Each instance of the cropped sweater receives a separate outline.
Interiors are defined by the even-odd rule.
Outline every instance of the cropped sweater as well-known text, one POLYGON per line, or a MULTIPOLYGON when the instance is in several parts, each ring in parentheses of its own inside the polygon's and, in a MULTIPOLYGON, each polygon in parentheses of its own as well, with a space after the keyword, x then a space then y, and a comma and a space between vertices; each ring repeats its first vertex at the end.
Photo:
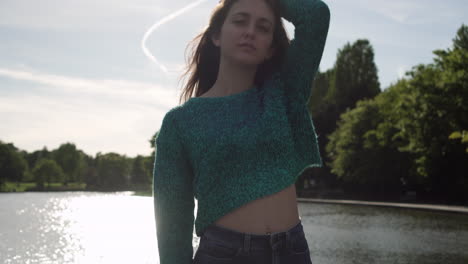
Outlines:
POLYGON ((155 142, 156 147, 153 177, 153 191, 158 249, 161 264, 192 264, 193 252, 192 240, 194 224, 197 237, 202 235, 205 228, 227 213, 251 201, 277 192, 294 183, 303 170, 309 167, 318 167, 322 166, 315 129, 306 105, 311 92, 311 88, 321 60, 329 28, 330 14, 328 6, 320 0, 279 0, 282 10, 282 17, 295 25, 295 35, 288 48, 284 63, 279 70, 266 79, 262 85, 254 85, 247 90, 231 95, 219 97, 193 97, 183 104, 170 109, 165 115, 155 142), (198 203, 196 221, 194 217, 194 197, 198 203))

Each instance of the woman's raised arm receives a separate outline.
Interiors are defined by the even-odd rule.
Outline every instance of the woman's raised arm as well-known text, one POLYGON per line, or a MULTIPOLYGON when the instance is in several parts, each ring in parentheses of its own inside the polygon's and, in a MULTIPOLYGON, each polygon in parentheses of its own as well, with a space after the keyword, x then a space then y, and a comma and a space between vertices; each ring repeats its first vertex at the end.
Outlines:
POLYGON ((285 61, 281 68, 280 77, 284 84, 287 92, 293 101, 304 104, 307 103, 311 93, 312 84, 319 67, 328 33, 330 21, 330 11, 326 3, 320 0, 279 0, 281 8, 282 17, 293 24, 295 28, 295 35, 287 51, 285 61))

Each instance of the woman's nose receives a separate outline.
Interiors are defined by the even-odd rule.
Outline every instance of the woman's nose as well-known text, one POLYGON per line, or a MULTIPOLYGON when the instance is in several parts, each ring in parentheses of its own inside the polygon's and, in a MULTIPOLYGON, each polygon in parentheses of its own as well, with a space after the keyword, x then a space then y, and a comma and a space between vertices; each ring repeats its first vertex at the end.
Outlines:
POLYGON ((255 33, 255 25, 253 24, 249 24, 245 31, 246 38, 247 37, 251 38, 254 37, 255 33))

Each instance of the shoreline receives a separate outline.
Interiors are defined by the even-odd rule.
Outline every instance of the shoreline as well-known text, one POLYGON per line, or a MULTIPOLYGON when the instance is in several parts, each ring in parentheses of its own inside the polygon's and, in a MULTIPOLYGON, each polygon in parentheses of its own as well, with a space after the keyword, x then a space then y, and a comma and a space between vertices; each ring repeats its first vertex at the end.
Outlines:
MULTIPOLYGON (((297 202, 310 203, 335 204, 349 205, 368 206, 374 206, 394 208, 413 209, 420 210, 435 211, 464 214, 468 214, 468 206, 461 206, 438 204, 407 203, 393 202, 386 202, 368 201, 358 200, 336 199, 305 198, 297 197, 297 202)), ((133 192, 133 196, 151 197, 152 193, 147 191, 135 190, 128 190, 124 191, 110 190, 83 189, 83 190, 70 188, 69 190, 61 190, 53 189, 38 191, 39 190, 32 191, 33 192, 101 192, 105 193, 114 192, 133 192)), ((22 193, 31 192, 30 189, 29 191, 7 192, 0 192, 1 193, 22 193)))
POLYGON ((298 202, 314 203, 337 204, 351 205, 370 206, 375 206, 397 208, 416 209, 420 210, 433 211, 438 211, 455 213, 468 214, 468 207, 462 206, 456 206, 436 204, 425 204, 407 203, 385 202, 376 202, 366 201, 352 200, 330 199, 303 198, 297 198, 298 202))

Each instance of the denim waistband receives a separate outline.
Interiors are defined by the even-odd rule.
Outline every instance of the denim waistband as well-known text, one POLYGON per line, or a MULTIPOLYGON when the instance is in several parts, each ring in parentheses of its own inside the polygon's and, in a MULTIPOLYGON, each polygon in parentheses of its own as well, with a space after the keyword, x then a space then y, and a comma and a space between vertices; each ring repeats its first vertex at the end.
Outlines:
POLYGON ((202 235, 202 239, 207 239, 233 247, 247 247, 251 249, 255 249, 260 250, 268 248, 275 249, 283 245, 288 247, 290 242, 293 237, 305 235, 304 234, 303 228, 301 220, 295 226, 285 231, 262 235, 258 234, 240 232, 213 224, 207 227, 202 235))

